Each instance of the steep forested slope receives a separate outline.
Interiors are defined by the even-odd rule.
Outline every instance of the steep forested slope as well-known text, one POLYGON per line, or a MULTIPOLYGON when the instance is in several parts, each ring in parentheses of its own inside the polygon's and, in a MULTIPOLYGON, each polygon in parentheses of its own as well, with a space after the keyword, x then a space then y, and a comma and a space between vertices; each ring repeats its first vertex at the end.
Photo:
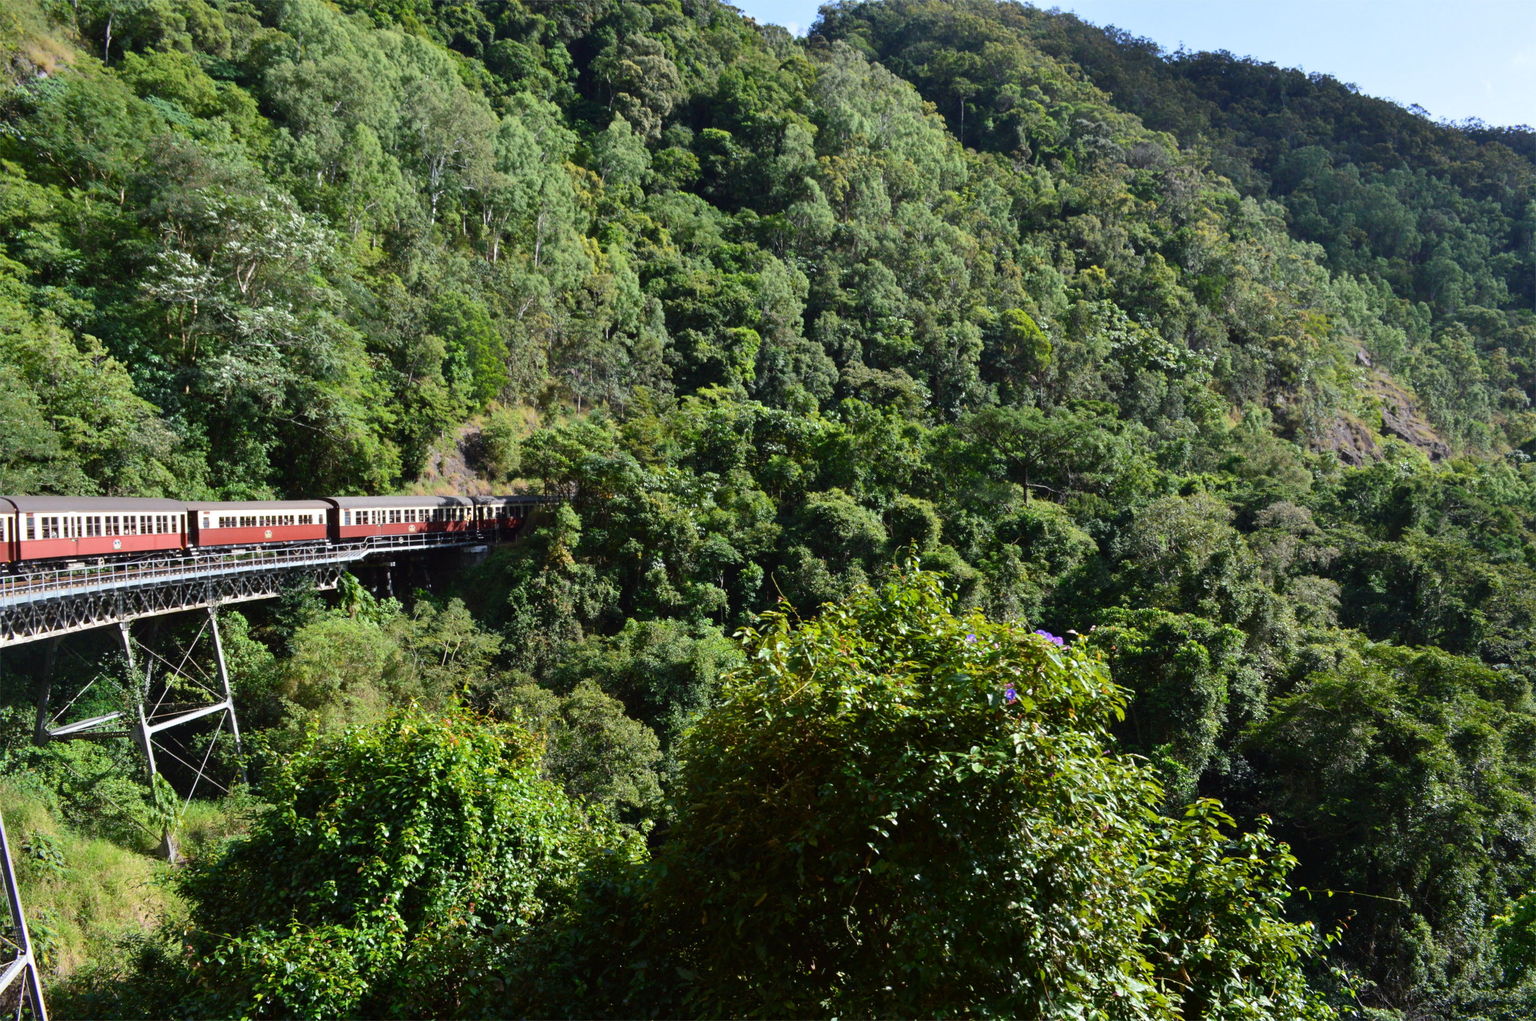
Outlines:
MULTIPOLYGON (((546 770, 569 794, 650 835, 659 856, 713 780, 684 758, 685 736, 742 653, 726 635, 782 597, 807 615, 915 555, 966 607, 1075 638, 1105 660, 1131 697, 1116 739, 1157 766, 1163 808, 1224 797, 1244 827, 1268 813, 1316 897, 1291 904, 1336 937, 1315 989, 1409 1016, 1517 1013, 1529 1002, 1536 886, 1536 357, 1530 134, 1438 125, 1328 80, 1216 54, 1166 54, 1068 17, 990 0, 830 4, 806 41, 710 0, 20 2, 0 11, 0 491, 258 498, 518 481, 573 495, 522 544, 499 552, 451 604, 290 606, 238 642, 240 685, 275 755, 413 700, 459 703, 541 727, 546 770)), ((564 968, 634 893, 633 878, 610 879, 552 914, 591 913, 567 936, 564 968)), ((678 1010, 654 985, 618 996, 612 984, 565 1009, 678 1010)), ((703 749, 753 695, 741 688, 692 746, 703 749)), ((719 1013, 734 977, 686 1002, 719 1013)), ((44 777, 65 775, 41 753, 15 754, 44 777)))

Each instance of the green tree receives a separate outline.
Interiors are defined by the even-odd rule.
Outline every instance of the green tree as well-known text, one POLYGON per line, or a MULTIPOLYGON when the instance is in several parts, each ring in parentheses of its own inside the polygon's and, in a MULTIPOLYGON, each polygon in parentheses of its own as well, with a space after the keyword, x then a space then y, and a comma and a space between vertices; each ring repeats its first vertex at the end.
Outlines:
POLYGON ((676 823, 662 857, 661 897, 690 972, 689 1010, 705 1014, 778 1016, 995 1014, 1035 1017, 1328 1017, 1299 967, 1313 952, 1311 929, 1281 920, 1290 856, 1261 833, 1229 838, 1220 811, 1202 802, 1185 822, 1169 822, 1153 810, 1163 793, 1144 767, 1110 752, 1106 731, 1121 707, 1101 662, 1014 625, 954 614, 936 576, 917 574, 863 590, 803 624, 775 612, 747 633, 748 659, 686 741, 676 823))
POLYGON ((407 707, 374 725, 316 737, 270 772, 264 788, 272 806, 254 821, 251 832, 212 860, 196 865, 182 881, 193 908, 186 958, 186 996, 177 1009, 204 1016, 481 1016, 496 1003, 497 965, 525 934, 568 901, 585 862, 600 851, 639 853, 611 824, 588 816, 539 774, 540 744, 524 730, 459 714, 441 715, 407 707))

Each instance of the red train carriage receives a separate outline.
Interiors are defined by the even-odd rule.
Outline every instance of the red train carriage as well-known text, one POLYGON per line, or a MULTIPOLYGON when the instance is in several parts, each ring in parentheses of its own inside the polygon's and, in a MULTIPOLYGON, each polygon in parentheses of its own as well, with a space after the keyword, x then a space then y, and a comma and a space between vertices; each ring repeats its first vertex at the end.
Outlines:
POLYGON ((328 538, 331 503, 320 500, 301 501, 201 502, 188 504, 191 544, 200 548, 305 541, 322 541, 328 538))
POLYGON ((478 530, 475 504, 470 498, 453 496, 387 496, 383 497, 336 497, 329 500, 336 507, 336 539, 344 540, 383 536, 427 534, 435 535, 472 533, 478 530))
POLYGON ((496 534, 509 534, 521 527, 534 505, 544 502, 544 497, 525 496, 483 496, 474 498, 481 529, 496 534))
POLYGON ((16 510, 7 498, 0 498, 0 564, 7 564, 14 561, 16 554, 14 547, 16 510))
POLYGON ((0 498, 17 512, 10 528, 13 562, 63 558, 90 558, 132 553, 182 549, 186 546, 187 516, 184 505, 170 500, 132 498, 17 496, 0 498))

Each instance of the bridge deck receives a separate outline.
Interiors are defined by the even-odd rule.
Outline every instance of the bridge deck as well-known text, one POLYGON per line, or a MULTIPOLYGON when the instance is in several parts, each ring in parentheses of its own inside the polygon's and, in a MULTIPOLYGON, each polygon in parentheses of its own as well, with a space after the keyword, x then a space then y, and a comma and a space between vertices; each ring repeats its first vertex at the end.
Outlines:
POLYGON ((266 548, 262 547, 57 566, 0 576, 0 648, 154 615, 273 597, 298 584, 331 590, 347 565, 375 555, 483 546, 491 539, 487 535, 484 534, 386 536, 345 543, 325 541, 266 548))

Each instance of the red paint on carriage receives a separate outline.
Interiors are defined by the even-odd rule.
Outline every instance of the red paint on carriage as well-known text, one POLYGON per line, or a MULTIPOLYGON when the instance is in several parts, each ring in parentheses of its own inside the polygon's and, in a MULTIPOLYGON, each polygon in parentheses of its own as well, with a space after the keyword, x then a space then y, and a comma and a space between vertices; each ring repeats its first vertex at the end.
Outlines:
POLYGON ((18 559, 25 561, 58 558, 98 557, 145 552, 179 550, 184 547, 184 536, 179 532, 142 535, 133 535, 24 540, 20 543, 21 555, 18 559))
POLYGON ((198 533, 197 547, 201 548, 230 545, 251 545, 305 541, 322 541, 328 538, 328 526, 322 523, 311 525, 260 527, 232 527, 200 529, 198 533))
POLYGON ((453 521, 449 522, 394 522, 341 525, 338 531, 339 538, 345 540, 381 536, 392 536, 426 534, 467 534, 477 530, 472 521, 453 521))

